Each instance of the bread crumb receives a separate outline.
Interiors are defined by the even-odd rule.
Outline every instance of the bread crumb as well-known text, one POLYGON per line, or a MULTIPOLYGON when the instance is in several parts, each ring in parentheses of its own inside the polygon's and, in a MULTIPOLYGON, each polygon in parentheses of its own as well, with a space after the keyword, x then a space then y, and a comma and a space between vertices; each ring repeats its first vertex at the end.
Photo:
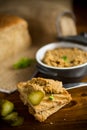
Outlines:
POLYGON ((53 122, 50 122, 51 125, 53 125, 53 122))

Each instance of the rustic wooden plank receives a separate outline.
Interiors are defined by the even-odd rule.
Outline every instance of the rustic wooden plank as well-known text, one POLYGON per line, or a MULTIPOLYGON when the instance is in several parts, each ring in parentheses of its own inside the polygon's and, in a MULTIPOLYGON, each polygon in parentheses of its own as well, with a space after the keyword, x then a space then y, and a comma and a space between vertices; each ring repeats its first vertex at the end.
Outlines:
MULTIPOLYGON (((4 94, 0 93, 0 98, 5 98, 11 101, 15 104, 16 109, 19 113, 20 115, 24 117, 25 120, 23 125, 19 127, 16 128, 16 130, 24 129, 28 130, 29 129, 36 130, 40 129, 45 130, 57 130, 55 129, 67 130, 68 128, 72 130, 74 129, 78 130, 76 129, 82 130, 86 130, 87 128, 86 123, 87 125, 87 86, 84 87, 70 90, 69 89, 69 94, 70 92, 72 96, 72 100, 71 103, 66 106, 54 114, 49 117, 45 122, 41 123, 40 123, 34 119, 34 117, 28 113, 28 108, 25 106, 24 106, 19 97, 19 93, 17 91, 12 94, 8 95, 9 94, 4 94)), ((11 128, 13 127, 8 126, 3 123, 0 123, 0 128, 4 129, 3 130, 7 129, 5 130, 10 130, 12 128, 14 130, 15 130, 15 127, 11 128)))

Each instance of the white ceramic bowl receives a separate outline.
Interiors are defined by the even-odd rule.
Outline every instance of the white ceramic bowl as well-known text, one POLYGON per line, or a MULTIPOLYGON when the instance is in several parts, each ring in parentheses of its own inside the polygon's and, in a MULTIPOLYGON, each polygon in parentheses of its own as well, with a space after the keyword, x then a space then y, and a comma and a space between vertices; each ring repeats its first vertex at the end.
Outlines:
POLYGON ((45 74, 46 75, 50 76, 55 77, 60 80, 63 80, 68 82, 69 79, 70 82, 75 80, 76 81, 80 80, 81 79, 86 75, 87 71, 87 62, 83 64, 77 66, 69 67, 62 67, 64 68, 60 67, 57 67, 49 66, 43 63, 42 60, 44 56, 44 54, 45 54, 47 50, 52 50, 59 47, 73 48, 77 48, 81 49, 85 51, 87 51, 87 46, 80 45, 75 43, 63 42, 54 42, 56 43, 51 43, 44 46, 39 49, 36 54, 36 58, 38 69, 40 72, 45 74))

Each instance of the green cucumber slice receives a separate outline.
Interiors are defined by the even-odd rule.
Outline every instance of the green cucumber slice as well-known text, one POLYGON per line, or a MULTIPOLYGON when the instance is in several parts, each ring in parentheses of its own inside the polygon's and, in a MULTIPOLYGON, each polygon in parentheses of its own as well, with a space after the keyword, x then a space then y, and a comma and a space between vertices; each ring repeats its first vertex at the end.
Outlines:
POLYGON ((4 100, 1 106, 1 116, 5 116, 12 112, 14 108, 14 104, 11 102, 7 100, 4 100))
POLYGON ((40 103, 44 96, 44 93, 43 92, 38 90, 39 91, 34 91, 29 94, 28 93, 28 98, 29 102, 33 105, 38 105, 40 103))

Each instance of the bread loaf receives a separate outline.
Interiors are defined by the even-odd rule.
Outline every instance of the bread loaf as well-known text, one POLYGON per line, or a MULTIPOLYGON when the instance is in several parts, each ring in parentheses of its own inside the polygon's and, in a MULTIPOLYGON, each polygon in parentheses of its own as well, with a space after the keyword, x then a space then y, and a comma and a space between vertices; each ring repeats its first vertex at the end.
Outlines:
POLYGON ((0 61, 4 60, 10 57, 11 56, 15 55, 19 53, 29 47, 30 43, 31 43, 31 39, 28 31, 28 23, 23 19, 19 17, 11 15, 0 15, 0 61))

